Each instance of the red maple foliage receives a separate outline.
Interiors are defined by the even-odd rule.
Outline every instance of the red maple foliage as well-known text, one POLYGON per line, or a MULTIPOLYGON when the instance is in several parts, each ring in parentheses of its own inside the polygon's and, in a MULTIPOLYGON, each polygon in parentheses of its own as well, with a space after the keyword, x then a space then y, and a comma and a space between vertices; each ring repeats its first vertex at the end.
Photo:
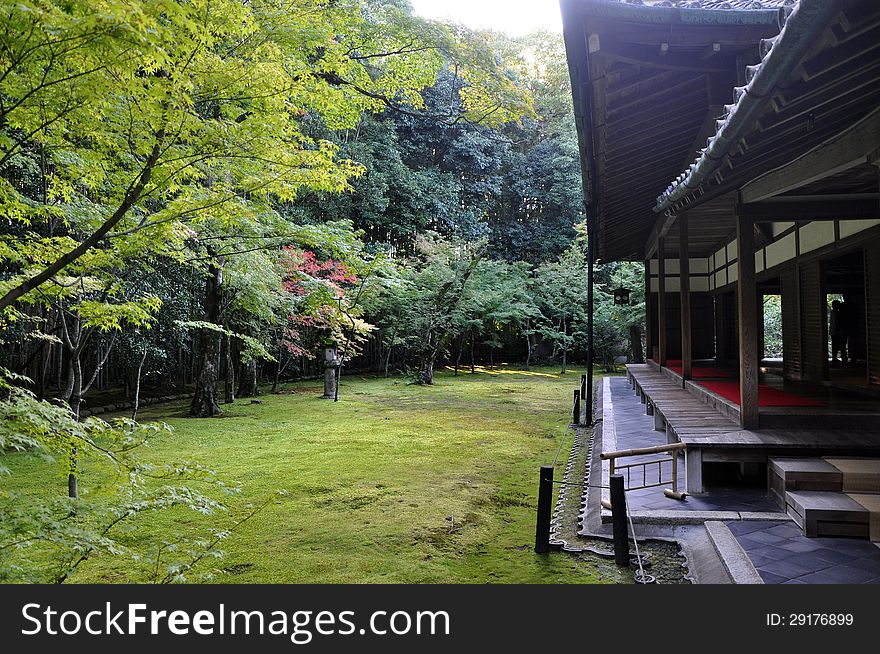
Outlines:
POLYGON ((330 258, 321 260, 314 252, 291 246, 284 248, 285 256, 282 261, 285 273, 284 286, 286 291, 303 298, 309 297, 313 301, 302 303, 302 311, 289 313, 287 324, 282 333, 280 344, 292 355, 314 358, 316 341, 328 334, 339 317, 336 302, 345 298, 346 288, 357 284, 358 278, 346 263, 330 258))

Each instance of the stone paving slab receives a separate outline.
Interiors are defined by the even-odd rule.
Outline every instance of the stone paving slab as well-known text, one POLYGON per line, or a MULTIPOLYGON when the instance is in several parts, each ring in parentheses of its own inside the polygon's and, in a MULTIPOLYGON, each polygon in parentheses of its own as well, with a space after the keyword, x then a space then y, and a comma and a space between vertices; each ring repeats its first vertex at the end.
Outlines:
MULTIPOLYGON (((627 492, 628 507, 644 535, 657 530, 687 529, 686 522, 695 525, 689 528, 696 531, 699 523, 714 521, 723 528, 713 526, 715 539, 700 528, 701 537, 707 542, 694 550, 703 554, 708 562, 694 561, 696 571, 703 563, 711 575, 702 582, 717 583, 722 579, 746 578, 751 565, 765 584, 796 584, 814 583, 831 584, 880 584, 880 547, 867 540, 844 538, 806 538, 792 520, 783 515, 762 489, 710 488, 707 493, 680 501, 665 497, 659 487, 627 492), (708 556, 709 549, 714 555, 720 541, 725 555, 708 556), (734 574, 730 571, 731 560, 739 566, 734 574), (729 530, 738 548, 724 534, 729 530), (748 557, 748 565, 740 558, 743 552, 748 557)), ((665 432, 655 431, 653 417, 644 413, 644 409, 624 377, 608 378, 603 390, 609 394, 612 422, 603 426, 602 440, 609 436, 609 442, 603 442, 603 450, 640 448, 666 444, 665 432)), ((608 463, 604 462, 602 480, 606 487, 608 482, 608 463)), ((664 479, 669 479, 671 460, 663 470, 664 479)), ((679 477, 684 482, 684 466, 680 456, 679 477)))
POLYGON ((734 583, 739 584, 763 584, 764 582, 750 559, 727 526, 723 522, 711 520, 705 523, 706 531, 712 543, 734 583))
POLYGON ((807 538, 793 522, 789 521, 729 521, 725 523, 747 555, 765 583, 880 584, 880 548, 866 540, 843 538, 807 538))

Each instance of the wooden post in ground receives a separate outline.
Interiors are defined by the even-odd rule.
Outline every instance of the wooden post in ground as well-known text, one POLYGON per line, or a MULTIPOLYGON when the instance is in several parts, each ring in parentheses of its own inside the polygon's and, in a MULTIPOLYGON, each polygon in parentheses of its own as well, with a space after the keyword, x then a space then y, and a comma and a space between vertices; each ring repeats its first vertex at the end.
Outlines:
POLYGON ((535 553, 546 553, 550 550, 549 541, 551 522, 551 513, 554 466, 541 466, 540 471, 536 529, 535 553))
POLYGON ((664 368, 667 364, 668 351, 667 348, 667 330, 665 284, 665 259, 664 238, 659 238, 657 247, 658 259, 658 340, 659 351, 658 362, 664 368))
POLYGON ((738 272, 737 293, 739 328, 740 407, 740 424, 743 429, 754 429, 759 426, 758 397, 758 354, 757 295, 755 261, 754 225, 750 218, 737 215, 737 250, 738 272))
POLYGON ((581 425, 581 397, 579 389, 575 389, 573 394, 572 425, 581 425))
POLYGON ((687 214, 683 213, 678 216, 679 228, 680 291, 681 321, 682 376, 685 381, 692 378, 692 336, 689 269, 688 226, 687 214))
POLYGON ((627 510, 623 475, 613 473, 610 477, 610 494, 612 517, 613 539, 613 546, 615 558, 615 563, 619 566, 630 566, 627 519, 627 510))
POLYGON ((653 348, 654 346, 651 325, 652 308, 651 281, 651 276, 650 271, 651 259, 646 259, 645 264, 644 282, 645 288, 644 294, 645 308, 645 360, 654 358, 653 348))

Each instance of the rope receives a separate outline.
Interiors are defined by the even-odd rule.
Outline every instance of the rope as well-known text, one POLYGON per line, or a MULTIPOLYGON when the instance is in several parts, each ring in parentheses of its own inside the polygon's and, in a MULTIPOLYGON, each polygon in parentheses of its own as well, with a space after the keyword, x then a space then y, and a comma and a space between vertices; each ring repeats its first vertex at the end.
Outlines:
POLYGON ((584 488, 589 488, 610 489, 610 486, 598 485, 591 484, 587 483, 576 483, 563 481, 553 480, 554 484, 584 488))
MULTIPOLYGON (((551 465, 555 468, 557 464, 559 456, 564 445, 569 432, 576 433, 573 428, 572 424, 566 425, 566 427, 562 435, 562 438, 551 465)), ((570 416, 574 414, 575 402, 573 399, 569 413, 570 416)))
POLYGON ((630 525, 630 529, 632 534, 634 546, 636 551, 636 556, 639 568, 639 572, 641 583, 645 583, 646 579, 642 562, 642 558, 640 553, 631 515, 627 506, 627 517, 630 525))
POLYGON ((558 459, 562 449, 566 441, 569 432, 575 431, 571 429, 571 426, 568 426, 563 433, 562 438, 553 460, 552 465, 554 467, 557 465, 558 459))

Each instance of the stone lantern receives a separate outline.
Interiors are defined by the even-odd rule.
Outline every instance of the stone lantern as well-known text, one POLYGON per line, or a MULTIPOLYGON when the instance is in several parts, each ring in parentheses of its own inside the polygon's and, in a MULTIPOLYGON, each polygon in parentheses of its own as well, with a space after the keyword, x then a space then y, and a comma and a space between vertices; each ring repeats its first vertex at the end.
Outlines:
POLYGON ((338 357, 337 343, 331 341, 326 341, 324 347, 324 390, 323 399, 336 399, 337 371, 341 365, 341 361, 338 357))

